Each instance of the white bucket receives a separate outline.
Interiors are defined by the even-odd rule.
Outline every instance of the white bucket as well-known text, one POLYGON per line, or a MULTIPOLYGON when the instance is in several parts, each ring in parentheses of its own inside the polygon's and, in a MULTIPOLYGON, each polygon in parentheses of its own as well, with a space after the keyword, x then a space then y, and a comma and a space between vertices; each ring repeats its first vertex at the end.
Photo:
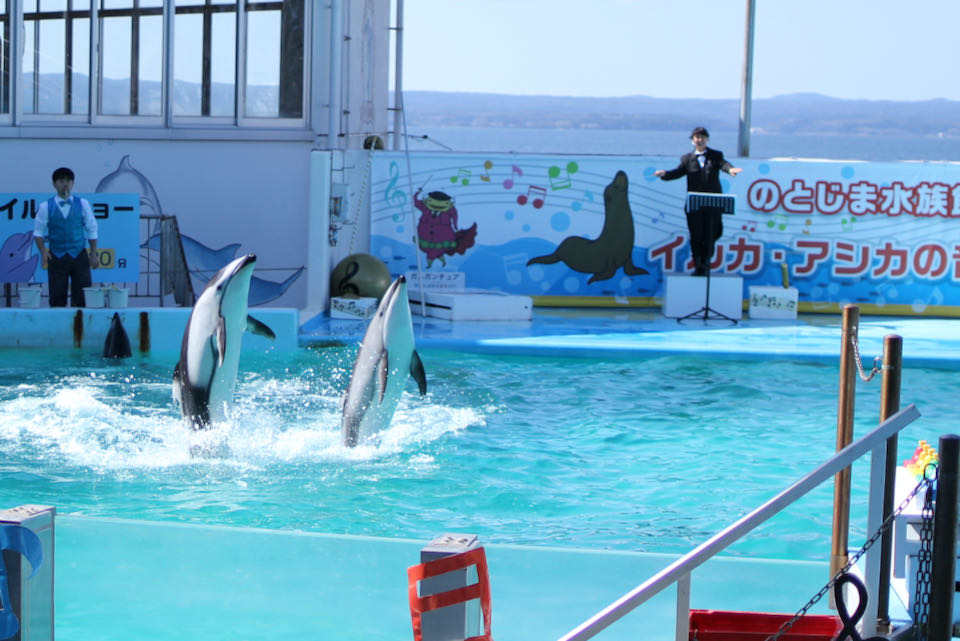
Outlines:
POLYGON ((83 289, 85 300, 85 307, 90 308, 101 308, 105 306, 105 299, 104 290, 99 287, 85 287, 83 289))
POLYGON ((126 308, 128 305, 129 288, 106 288, 106 306, 112 308, 126 308))
POLYGON ((25 308, 38 308, 40 304, 42 289, 38 284, 37 286, 25 286, 19 288, 19 293, 20 307, 25 308))

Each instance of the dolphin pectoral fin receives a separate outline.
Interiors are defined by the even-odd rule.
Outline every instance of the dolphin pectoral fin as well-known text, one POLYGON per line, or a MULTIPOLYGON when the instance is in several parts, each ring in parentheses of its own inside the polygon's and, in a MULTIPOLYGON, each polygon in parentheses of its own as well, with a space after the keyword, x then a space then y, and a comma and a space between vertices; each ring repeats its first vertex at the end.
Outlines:
POLYGON ((254 334, 260 335, 268 338, 272 340, 276 338, 274 331, 264 323, 248 315, 247 318, 247 330, 254 334))
POLYGON ((427 391, 427 384, 424 366, 417 352, 414 350, 412 354, 410 366, 410 374, 417 383, 421 396, 425 395, 427 391))
POLYGON ((388 353, 384 350, 378 364, 379 397, 379 403, 383 402, 386 389, 389 368, 388 367, 388 353))
POLYGON ((221 316, 219 319, 213 343, 213 348, 218 365, 219 366, 223 365, 226 348, 226 330, 224 318, 221 316))

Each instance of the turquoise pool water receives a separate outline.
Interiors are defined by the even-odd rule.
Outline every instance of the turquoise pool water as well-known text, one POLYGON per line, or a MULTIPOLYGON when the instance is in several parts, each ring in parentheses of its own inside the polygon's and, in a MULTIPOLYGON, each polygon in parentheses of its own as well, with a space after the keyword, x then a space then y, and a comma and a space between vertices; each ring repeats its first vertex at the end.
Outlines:
MULTIPOLYGON (((357 348, 351 345, 299 350, 294 355, 244 354, 231 422, 206 434, 187 431, 170 397, 174 353, 109 362, 94 354, 52 350, 0 350, 0 506, 36 503, 56 505, 60 513, 421 539, 451 531, 474 532, 487 542, 675 553, 685 552, 775 494, 832 454, 835 445, 837 372, 836 363, 712 360, 683 356, 605 360, 484 355, 422 349, 430 390, 421 400, 412 382, 391 425, 377 443, 349 450, 340 445, 338 404, 357 348), (218 452, 211 458, 191 458, 190 448, 199 443, 218 452)), ((825 485, 731 550, 732 554, 821 561, 829 557, 832 486, 825 485)), ((901 459, 907 458, 920 437, 932 440, 955 429, 953 397, 960 375, 952 371, 917 368, 903 373, 903 403, 915 402, 924 416, 900 436, 901 459)), ((880 379, 857 388, 858 436, 878 422, 880 379)), ((855 470, 854 510, 865 512, 865 463, 855 470)), ((852 542, 857 538, 863 519, 853 518, 852 542)))

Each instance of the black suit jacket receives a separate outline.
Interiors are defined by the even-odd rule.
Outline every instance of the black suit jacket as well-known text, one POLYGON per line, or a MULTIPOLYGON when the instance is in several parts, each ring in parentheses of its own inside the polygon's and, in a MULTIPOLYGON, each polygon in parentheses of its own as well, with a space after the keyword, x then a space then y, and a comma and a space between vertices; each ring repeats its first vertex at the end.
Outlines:
POLYGON ((725 160, 722 152, 708 147, 706 151, 706 160, 702 169, 694 151, 682 156, 679 164, 676 168, 666 171, 661 180, 673 180, 686 175, 688 191, 711 193, 723 193, 719 178, 720 170, 727 171, 734 166, 725 160))

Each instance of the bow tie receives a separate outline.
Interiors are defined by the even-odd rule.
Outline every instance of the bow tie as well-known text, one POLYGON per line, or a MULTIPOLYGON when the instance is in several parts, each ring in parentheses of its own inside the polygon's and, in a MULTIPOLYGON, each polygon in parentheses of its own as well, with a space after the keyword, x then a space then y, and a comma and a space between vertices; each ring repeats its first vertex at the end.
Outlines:
POLYGON ((700 156, 705 155, 706 151, 696 151, 695 154, 696 156, 700 156))
POLYGON ((68 204, 71 202, 68 200, 61 200, 57 203, 61 206, 63 206, 68 204))

